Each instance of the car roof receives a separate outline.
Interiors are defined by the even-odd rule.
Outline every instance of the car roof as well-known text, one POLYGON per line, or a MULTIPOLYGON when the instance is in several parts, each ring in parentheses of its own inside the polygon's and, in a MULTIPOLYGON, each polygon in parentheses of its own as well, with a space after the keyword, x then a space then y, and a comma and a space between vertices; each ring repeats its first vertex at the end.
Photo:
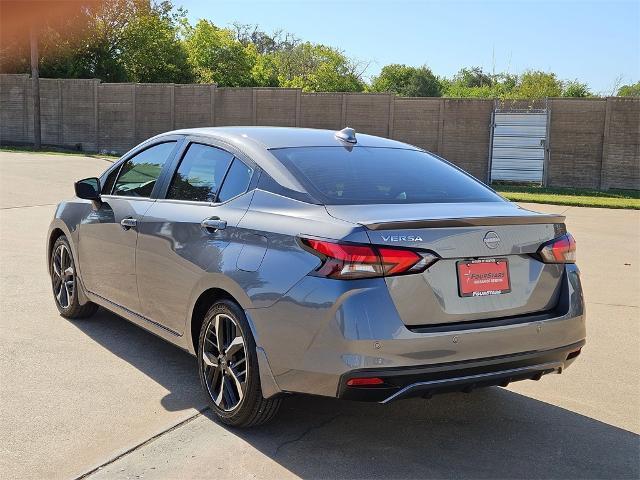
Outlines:
POLYGON ((268 150, 282 148, 311 147, 366 147, 420 150, 419 148, 405 143, 376 136, 356 133, 357 144, 353 145, 336 138, 336 130, 289 127, 253 126, 228 126, 226 127, 207 127, 175 130, 158 135, 148 141, 154 140, 169 135, 181 135, 199 137, 204 137, 231 145, 254 161, 275 180, 283 187, 300 192, 307 192, 292 173, 268 150))
MULTIPOLYGON (((245 143, 249 142, 257 144, 265 149, 317 146, 345 146, 344 142, 335 137, 336 130, 289 127, 254 126, 230 126, 226 127, 212 127, 185 129, 168 132, 174 134, 205 136, 227 141, 234 144, 238 142, 245 143)), ((393 140, 371 135, 356 133, 357 146, 416 149, 417 147, 393 140)))

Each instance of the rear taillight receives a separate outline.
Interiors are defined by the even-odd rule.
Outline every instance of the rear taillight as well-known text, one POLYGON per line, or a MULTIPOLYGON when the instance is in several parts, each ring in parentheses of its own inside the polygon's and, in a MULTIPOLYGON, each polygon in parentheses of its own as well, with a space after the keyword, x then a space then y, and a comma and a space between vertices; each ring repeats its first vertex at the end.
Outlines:
POLYGON ((355 279, 398 275, 410 273, 418 273, 423 271, 438 260, 437 255, 427 252, 417 252, 412 250, 368 245, 332 242, 323 240, 300 238, 302 245, 309 251, 320 258, 322 262, 314 273, 319 276, 337 279, 355 279))
POLYGON ((567 233, 546 243, 541 246, 538 253, 543 262, 548 263, 575 263, 576 259, 576 243, 571 234, 567 233))

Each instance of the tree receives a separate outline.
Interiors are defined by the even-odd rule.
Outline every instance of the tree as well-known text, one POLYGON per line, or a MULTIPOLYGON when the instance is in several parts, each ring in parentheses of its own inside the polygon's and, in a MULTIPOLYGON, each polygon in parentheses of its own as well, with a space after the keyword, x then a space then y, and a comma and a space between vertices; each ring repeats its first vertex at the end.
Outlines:
MULTIPOLYGON (((57 16, 58 20, 54 23, 49 22, 41 27, 39 43, 41 72, 42 76, 58 78, 98 78, 105 81, 119 82, 124 81, 139 81, 139 72, 156 70, 155 81, 172 81, 176 79, 175 69, 186 72, 183 76, 177 75, 179 80, 188 80, 192 78, 188 73, 190 68, 183 69, 183 57, 176 48, 177 40, 177 29, 185 14, 179 10, 174 14, 172 3, 168 1, 154 2, 147 0, 74 0, 67 3, 73 4, 73 12, 63 9, 57 16), (157 33, 154 29, 145 37, 144 30, 148 23, 163 24, 165 31, 171 30, 171 34, 154 37, 157 33), (162 74, 162 65, 149 65, 148 56, 156 57, 154 62, 170 60, 166 75, 162 74), (147 65, 135 66, 139 58, 145 60, 147 65), (161 51, 168 46, 169 52, 161 51)), ((2 71, 25 71, 24 60, 11 61, 7 70, 3 51, 2 71)), ((41 2, 35 2, 60 9, 60 2, 41 2)), ((25 51, 18 51, 16 55, 20 57, 25 55, 25 51)), ((21 8, 24 16, 25 6, 22 1, 21 8)))
POLYGON ((585 83, 581 83, 576 80, 565 83, 563 87, 562 96, 565 97, 573 97, 580 98, 593 96, 588 87, 585 83))
POLYGON ((260 30, 259 25, 243 24, 235 22, 233 27, 235 38, 246 47, 250 44, 253 44, 260 55, 266 55, 285 50, 290 50, 300 44, 300 39, 289 33, 282 30, 277 30, 270 34, 260 30))
POLYGON ((373 79, 371 86, 371 91, 378 92, 390 92, 402 96, 429 97, 438 97, 442 95, 442 83, 427 66, 418 67, 396 64, 392 64, 384 66, 379 75, 373 79))
POLYGON ((450 97, 494 98, 501 96, 501 85, 495 79, 483 72, 482 67, 472 67, 470 68, 462 68, 451 80, 443 79, 441 81, 443 93, 450 97))
POLYGON ((252 71, 258 56, 255 46, 251 44, 245 46, 236 39, 230 30, 219 28, 209 21, 200 19, 197 24, 187 32, 185 43, 189 61, 193 68, 198 82, 205 83, 216 83, 220 86, 236 87, 249 86, 253 85, 252 71))
POLYGON ((332 92, 338 91, 347 92, 363 91, 365 86, 362 77, 364 69, 361 64, 348 58, 339 50, 322 45, 306 42, 300 44, 289 50, 283 50, 275 53, 273 58, 277 71, 277 78, 281 87, 300 88, 305 91, 332 92))
POLYGON ((558 79, 554 73, 550 73, 538 71, 526 71, 520 78, 514 92, 517 98, 530 99, 538 99, 548 97, 560 97, 562 93, 562 82, 558 79))
POLYGON ((463 68, 453 77, 453 83, 456 83, 461 86, 469 88, 490 86, 493 84, 493 80, 488 74, 484 73, 481 67, 472 67, 470 68, 463 68))
MULTIPOLYGON (((54 78, 99 78, 105 81, 119 82, 127 81, 126 73, 118 58, 121 48, 119 30, 115 31, 106 24, 106 19, 102 15, 108 8, 106 3, 93 10, 87 10, 82 13, 86 16, 86 27, 81 31, 64 28, 58 29, 48 29, 43 32, 41 41, 42 53, 41 68, 43 76, 54 78)), ((81 20, 78 16, 69 18, 69 23, 77 23, 81 20)), ((135 18, 134 14, 129 18, 135 18)))
POLYGON ((274 54, 265 54, 263 55, 258 55, 255 63, 251 71, 254 86, 263 87, 278 87, 279 85, 277 60, 274 54))
POLYGON ((135 82, 164 82, 187 83, 193 79, 186 52, 177 34, 177 27, 170 17, 151 12, 140 16, 129 22, 122 33, 121 44, 122 52, 119 59, 128 79, 135 82))
POLYGON ((624 97, 640 97, 640 81, 634 84, 628 85, 623 85, 618 89, 617 96, 624 97))

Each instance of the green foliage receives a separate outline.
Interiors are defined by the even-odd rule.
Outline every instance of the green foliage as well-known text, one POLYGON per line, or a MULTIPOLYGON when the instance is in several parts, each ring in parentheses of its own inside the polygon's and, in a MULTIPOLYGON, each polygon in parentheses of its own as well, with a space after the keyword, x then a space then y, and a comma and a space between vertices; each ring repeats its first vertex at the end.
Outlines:
POLYGON ((519 79, 514 91, 516 98, 531 99, 541 99, 547 97, 560 97, 562 93, 562 82, 558 79, 554 73, 550 73, 538 71, 526 71, 519 79))
MULTIPOLYGON (((40 63, 40 74, 45 77, 72 78, 99 78, 109 81, 127 81, 126 74, 122 66, 118 61, 116 51, 119 47, 120 36, 115 34, 120 32, 127 23, 123 19, 116 27, 116 20, 121 17, 113 15, 112 4, 105 3, 93 9, 80 9, 56 28, 46 25, 41 28, 39 44, 41 58, 40 63)), ((122 0, 118 0, 113 2, 133 19, 138 7, 135 3, 122 0)))
POLYGON ((453 82, 463 87, 470 88, 474 88, 491 87, 494 82, 490 75, 484 73, 481 67, 472 67, 470 68, 463 68, 454 76, 452 84, 453 82))
POLYGON ((156 14, 146 14, 137 17, 128 23, 122 34, 121 43, 122 52, 119 57, 119 62, 123 67, 128 79, 135 82, 162 82, 189 83, 193 78, 187 62, 187 55, 177 35, 177 28, 170 19, 156 14))
POLYGON ((479 67, 473 67, 471 68, 463 68, 455 75, 451 81, 445 82, 444 94, 448 97, 463 98, 499 98, 503 99, 515 97, 514 93, 518 78, 514 75, 504 74, 490 75, 486 73, 479 67))
POLYGON ((273 53, 292 49, 300 43, 299 39, 290 33, 278 30, 270 34, 261 30, 258 25, 234 23, 233 27, 235 38, 245 46, 253 44, 260 55, 268 55, 273 53))
POLYGON ((209 21, 200 19, 194 28, 187 30, 184 45, 188 56, 189 62, 193 69, 196 79, 200 83, 216 83, 220 86, 227 87, 237 87, 250 86, 254 85, 252 71, 256 63, 258 54, 254 45, 250 43, 245 46, 235 38, 230 30, 219 28, 209 21))
POLYGON ((445 95, 449 97, 496 98, 505 100, 538 99, 549 97, 588 97, 593 96, 587 85, 576 80, 565 82, 559 80, 554 73, 535 71, 529 71, 520 76, 506 74, 490 75, 484 73, 478 66, 469 69, 463 68, 453 78, 450 82, 445 83, 445 95))
POLYGON ((277 71, 278 84, 283 87, 300 88, 304 91, 348 92, 364 91, 364 84, 357 70, 359 65, 346 57, 343 53, 336 49, 322 45, 306 42, 297 45, 291 49, 279 51, 273 54, 274 65, 277 71))
POLYGON ((570 97, 581 98, 588 97, 592 96, 592 95, 587 85, 576 80, 565 83, 563 87, 562 96, 565 97, 570 97))
POLYGON ((185 17, 183 12, 172 13, 173 6, 169 1, 151 4, 147 0, 111 0, 107 2, 98 2, 79 9, 76 14, 55 28, 45 25, 40 32, 40 72, 42 77, 76 78, 99 78, 105 81, 119 82, 124 81, 157 82, 190 82, 192 78, 178 34, 178 27, 185 17))
POLYGON ((373 78, 370 91, 377 92, 390 92, 401 96, 420 97, 438 97, 442 95, 443 86, 441 82, 432 72, 427 66, 417 67, 413 67, 405 65, 395 64, 384 66, 379 75, 373 78))
POLYGON ((617 92, 617 96, 624 97, 640 97, 640 81, 634 84, 621 86, 617 92))
POLYGON ((258 56, 251 72, 252 79, 255 86, 264 87, 278 87, 279 85, 277 61, 274 54, 257 55, 258 56))

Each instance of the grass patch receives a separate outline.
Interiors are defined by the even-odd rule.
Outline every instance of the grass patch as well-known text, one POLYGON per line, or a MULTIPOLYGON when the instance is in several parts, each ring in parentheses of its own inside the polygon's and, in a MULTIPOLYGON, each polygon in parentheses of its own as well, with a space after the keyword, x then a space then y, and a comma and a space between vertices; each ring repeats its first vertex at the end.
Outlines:
POLYGON ((615 190, 603 191, 588 189, 560 188, 549 188, 534 186, 527 186, 496 184, 491 186, 502 195, 512 201, 587 207, 609 208, 620 209, 640 209, 640 191, 632 190, 615 190))
POLYGON ((47 146, 37 150, 30 146, 14 146, 2 145, 0 148, 0 152, 4 151, 9 152, 21 152, 45 154, 58 155, 72 155, 103 159, 113 161, 121 157, 116 155, 104 154, 81 151, 47 146))

